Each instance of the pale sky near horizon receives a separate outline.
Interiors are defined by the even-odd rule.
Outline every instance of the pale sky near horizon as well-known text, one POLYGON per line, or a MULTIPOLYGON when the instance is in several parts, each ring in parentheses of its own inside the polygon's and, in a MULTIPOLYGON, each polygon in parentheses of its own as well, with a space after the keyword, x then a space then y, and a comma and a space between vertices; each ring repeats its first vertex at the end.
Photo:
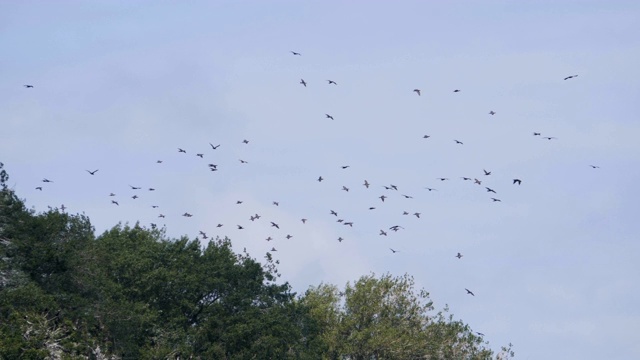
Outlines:
POLYGON ((254 1, 128 2, 128 1, 0 2, 0 158, 18 195, 38 211, 64 204, 68 212, 88 214, 98 234, 120 222, 166 225, 168 235, 196 237, 201 230, 212 236, 229 236, 238 252, 245 248, 259 260, 274 246, 283 276, 299 294, 323 281, 341 286, 371 272, 413 275, 418 286, 428 290, 437 310, 448 304, 453 314, 484 334, 494 351, 511 341, 518 359, 640 359, 639 221, 640 111, 640 3, 629 1, 254 1), (208 171, 208 163, 218 164, 218 172, 208 171), (337 222, 338 218, 353 222, 353 228, 337 222), (393 224, 405 227, 396 233, 389 229, 393 224), (460 177, 478 178, 481 186, 460 177), (248 217, 257 213, 263 217, 253 222, 248 217), (394 183, 398 191, 383 188, 394 183), (85 171, 100 169, 93 177, 85 171))

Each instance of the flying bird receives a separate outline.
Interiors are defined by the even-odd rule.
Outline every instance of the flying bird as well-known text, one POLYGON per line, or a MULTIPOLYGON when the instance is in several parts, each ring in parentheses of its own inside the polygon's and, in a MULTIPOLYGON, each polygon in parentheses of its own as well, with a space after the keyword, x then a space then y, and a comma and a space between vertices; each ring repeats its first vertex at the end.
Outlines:
POLYGON ((337 240, 340 242, 342 242, 344 239, 341 237, 340 236, 337 240))
POLYGON ((432 137, 429 135, 425 135, 427 134, 423 135, 423 138, 426 139, 432 137))
POLYGON ((414 197, 407 195, 401 194, 404 198, 408 199, 412 199, 414 197))
POLYGON ((293 51, 289 51, 295 56, 301 56, 301 54, 297 52, 293 51))
POLYGON ((462 177, 460 178, 466 181, 469 181, 473 179, 466 177, 462 177))
POLYGON ((491 175, 491 171, 486 171, 488 170, 483 169, 484 175, 489 176, 487 175, 491 175))
POLYGON ((186 212, 181 216, 188 217, 192 217, 192 214, 190 214, 187 212, 186 212))
POLYGON ((286 239, 290 239, 294 236, 288 234, 286 237, 286 239))
POLYGON ((475 296, 473 292, 465 288, 465 289, 468 295, 469 293, 470 295, 475 296))
POLYGON ((136 195, 132 196, 132 199, 135 199, 140 198, 136 195))
POLYGON ((326 118, 328 118, 332 120, 334 120, 333 116, 329 115, 330 114, 325 114, 326 116, 326 118))
POLYGON ((301 79, 300 84, 301 84, 306 87, 307 85, 307 83, 303 80, 305 79, 301 79))
POLYGON ((220 144, 216 146, 215 146, 211 143, 209 143, 213 150, 216 150, 219 146, 220 148, 220 144))
POLYGON ((521 180, 519 179, 513 179, 513 184, 517 184, 516 183, 519 185, 521 185, 521 180))
POLYGON ((492 202, 501 202, 501 200, 496 198, 490 198, 494 201, 492 202))
POLYGON ((400 230, 398 229, 404 229, 403 227, 398 225, 395 225, 389 228, 389 229, 394 231, 396 232, 400 230))
POLYGON ((397 250, 395 250, 391 248, 388 248, 395 254, 397 252, 399 251, 397 250))
POLYGON ((158 218, 165 218, 165 215, 163 214, 159 214, 158 218))
POLYGON ((494 111, 490 111, 489 113, 490 115, 494 115, 497 113, 494 111))
POLYGON ((482 181, 476 178, 474 178, 474 183, 480 185, 481 185, 482 181))
POLYGON ((25 88, 34 88, 34 86, 32 85, 27 84, 23 85, 25 88))
POLYGON ((95 175, 95 173, 99 170, 97 169, 93 171, 85 170, 91 175, 95 175))
POLYGON ((273 240, 272 237, 270 237, 270 236, 266 238, 266 241, 270 241, 273 240))
POLYGON ((570 75, 572 76, 568 76, 563 79, 566 80, 574 78, 578 76, 579 75, 570 75))
POLYGON ((119 203, 116 201, 114 200, 110 201, 114 204, 119 206, 119 203))
POLYGON ((324 179, 323 180, 322 176, 319 176, 317 180, 319 182, 323 181, 324 179))
POLYGON ((548 140, 557 139, 556 137, 543 137, 543 138, 548 140))
POLYGON ((414 89, 413 92, 416 92, 420 97, 421 95, 421 90, 419 89, 414 89))
POLYGON ((337 85, 337 83, 335 81, 331 80, 327 80, 328 82, 328 84, 332 84, 337 85))
POLYGON ((383 195, 379 197, 382 201, 383 203, 385 200, 385 198, 388 198, 384 195, 383 195))
POLYGON ((201 158, 203 158, 203 155, 205 154, 199 153, 195 155, 201 158))
POLYGON ((432 191, 437 191, 437 189, 433 188, 426 187, 424 188, 431 192, 432 191))
POLYGON ((370 185, 367 180, 364 180, 364 182, 363 186, 366 186, 364 187, 369 188, 370 185))
POLYGON ((455 140, 454 138, 455 143, 458 144, 463 145, 463 142, 462 142, 458 140, 455 140))
POLYGON ((223 224, 219 223, 219 225, 218 223, 216 227, 219 228, 223 226, 223 224))
POLYGON ((141 187, 137 187, 129 185, 130 186, 132 190, 137 190, 141 189, 141 187))
POLYGON ((541 136, 541 133, 539 132, 533 132, 533 136, 541 136))
POLYGON ((42 191, 42 187, 37 187, 34 189, 42 191))
POLYGON ((438 180, 443 181, 450 180, 447 178, 437 178, 438 180))
POLYGON ((239 200, 235 203, 238 204, 242 204, 243 202, 244 201, 239 201, 239 200))
POLYGON ((162 160, 158 160, 155 162, 159 164, 163 162, 162 160))
POLYGON ((341 166, 342 169, 346 169, 350 167, 350 165, 345 165, 347 166, 341 166))
POLYGON ((600 166, 592 165, 588 165, 592 168, 595 169, 600 168, 600 166))
POLYGON ((63 212, 67 209, 66 208, 64 204, 62 204, 60 208, 63 212))
POLYGON ((250 142, 248 140, 244 139, 243 142, 244 144, 248 144, 250 142))
POLYGON ((488 193, 489 192, 496 193, 496 191, 488 187, 485 187, 488 193))
POLYGON ((455 257, 458 257, 456 258, 461 259, 463 256, 459 251, 455 257))
POLYGON ((237 229, 239 230, 244 229, 241 225, 237 225, 237 229))
POLYGON ((182 153, 186 153, 186 151, 180 148, 178 148, 178 151, 182 153))
POLYGON ((272 205, 279 206, 279 202, 275 201, 271 202, 274 204, 272 205))
POLYGON ((307 220, 306 218, 302 218, 301 220, 303 224, 305 224, 307 220))
POLYGON ((54 182, 50 180, 46 178, 45 178, 41 181, 47 183, 51 183, 54 182))
POLYGON ((387 236, 387 234, 384 230, 380 230, 380 234, 379 235, 383 236, 387 236))
POLYGON ((333 211, 335 210, 330 210, 330 214, 336 216, 338 216, 337 212, 333 211))
POLYGON ((453 92, 456 93, 461 91, 459 89, 455 89, 453 92))
POLYGON ((353 222, 344 222, 343 225, 347 225, 351 227, 353 227, 353 222))
POLYGON ((420 218, 421 213, 417 212, 412 215, 414 215, 418 218, 420 218))
POLYGON ((238 160, 243 164, 249 163, 247 161, 240 159, 238 160))
POLYGON ((111 196, 116 196, 116 194, 112 193, 111 192, 109 196, 110 196, 113 197, 111 196))
POLYGON ((346 191, 347 193, 349 190, 350 189, 345 186, 342 186, 342 190, 346 191))
POLYGON ((390 184, 391 189, 398 191, 396 190, 398 190, 397 186, 396 186, 392 184, 390 184))
POLYGON ((279 229, 280 229, 278 224, 274 223, 276 222, 271 222, 271 226, 276 228, 279 229))

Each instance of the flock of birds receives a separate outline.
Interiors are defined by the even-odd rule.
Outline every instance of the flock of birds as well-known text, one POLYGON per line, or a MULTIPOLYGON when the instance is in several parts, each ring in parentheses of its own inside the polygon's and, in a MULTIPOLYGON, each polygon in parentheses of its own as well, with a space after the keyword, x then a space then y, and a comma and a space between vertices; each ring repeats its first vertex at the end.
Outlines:
MULTIPOLYGON (((459 178, 463 181, 468 181, 482 188, 491 196, 487 199, 494 203, 503 201, 498 197, 498 191, 488 186, 483 186, 483 181, 492 175, 492 171, 483 168, 483 172, 474 177, 463 176, 459 178)), ((379 200, 380 207, 384 205, 386 200, 395 193, 406 199, 413 199, 412 195, 400 193, 397 185, 391 184, 377 185, 387 192, 375 197, 379 200)), ((340 217, 337 211, 327 208, 327 216, 335 218, 336 222, 345 226, 354 227, 354 222, 340 217)), ((397 232, 405 228, 400 225, 395 224, 379 230, 379 236, 388 236, 389 232, 397 232)), ((140 198, 139 194, 144 190, 142 186, 128 185, 133 195, 129 196, 134 201, 140 198)), ((110 192, 108 196, 113 206, 119 206, 122 199, 118 200, 114 192, 110 192)), ((259 221, 262 217, 260 214, 251 212, 247 218, 251 222, 259 221)), ((418 219, 422 218, 420 212, 402 211, 403 216, 414 216, 418 219)), ((558 140, 553 136, 544 136, 539 132, 533 132, 533 136, 548 140, 558 140)), ((214 163, 209 163, 205 166, 212 172, 216 172, 220 170, 218 165, 214 163)), ((269 227, 280 231, 280 225, 274 220, 268 219, 269 227)), ((219 150, 222 144, 209 143, 211 153, 219 150)), ((373 185, 367 179, 363 179, 361 186, 370 190, 373 185)), ((90 176, 97 176, 100 170, 96 169, 92 170, 86 169, 86 173, 90 176)), ((210 238, 205 231, 200 230, 198 236, 205 241, 210 238)), ((513 178, 511 184, 520 186, 524 181, 519 178, 513 178)), ((272 252, 276 252, 277 248, 273 247, 266 255, 267 259, 272 260, 272 252)), ((209 155, 204 152, 199 152, 194 155, 202 159, 209 155)), ((177 147, 177 152, 186 155, 190 154, 185 149, 177 147)), ((190 212, 186 211, 180 215, 187 218, 194 217, 190 212)), ((234 224, 237 230, 244 230, 246 225, 234 224)), ((446 177, 439 177, 434 179, 443 182, 451 180, 446 177)), ((454 257, 461 261, 464 256, 460 251, 454 257)), ((299 84, 306 88, 309 84, 301 78, 299 84)), ((321 175, 316 178, 317 183, 321 183, 326 179, 321 175)), ((162 220, 166 217, 165 213, 159 212, 156 216, 162 220)), ((326 80, 329 85, 338 86, 337 82, 333 80, 326 80)), ((422 90, 417 88, 412 91, 421 97, 422 90)), ((349 169, 351 165, 339 165, 340 169, 345 170, 349 169)), ((237 159, 242 166, 249 163, 243 159, 237 159)), ((43 178, 42 182, 46 184, 54 182, 47 178, 43 178)), ((465 288, 467 295, 476 296, 471 290, 465 288)), ((268 236, 264 239, 269 242, 275 240, 273 236, 268 236)), ((349 192, 350 188, 342 185, 341 191, 349 192)), ((461 140, 452 139, 458 145, 465 145, 461 140)), ((430 192, 439 190, 431 187, 423 187, 430 192)), ((218 222, 215 228, 220 229, 226 225, 218 222)), ((290 239, 294 236, 287 232, 283 238, 290 239)), ((563 78, 567 80, 575 78, 579 75, 573 75, 563 78)), ((326 119, 334 120, 333 115, 325 114, 326 119)), ((306 224, 310 219, 300 218, 301 223, 306 224)), ((400 250, 389 248, 392 254, 396 254, 400 250)), ((245 139, 240 142, 245 145, 250 144, 249 140, 245 139)), ((290 51, 295 56, 302 56, 300 52, 290 51)), ((45 186, 36 186, 36 190, 43 191, 45 186)), ((497 115, 493 109, 487 113, 492 116, 497 115)), ((377 206, 368 206, 369 211, 376 210, 377 206)), ((148 186, 147 191, 153 192, 157 189, 148 186)), ((273 201, 272 206, 280 206, 278 201, 273 201)), ((157 223, 150 223, 151 228, 157 228, 157 223)), ((432 135, 423 135, 422 139, 429 139, 432 135)), ((27 84, 24 88, 33 89, 33 85, 27 84)), ((341 235, 336 241, 341 242, 345 240, 341 235)), ((238 199, 235 205, 240 205, 244 202, 238 199)), ((59 208, 63 211, 67 210, 64 204, 59 208)), ((460 93, 461 89, 454 89, 453 93, 460 93)), ((159 205, 150 205, 154 209, 159 209, 159 205)), ((157 160, 156 164, 162 164, 164 160, 157 160)), ((597 169, 598 165, 588 165, 592 168, 597 169)))

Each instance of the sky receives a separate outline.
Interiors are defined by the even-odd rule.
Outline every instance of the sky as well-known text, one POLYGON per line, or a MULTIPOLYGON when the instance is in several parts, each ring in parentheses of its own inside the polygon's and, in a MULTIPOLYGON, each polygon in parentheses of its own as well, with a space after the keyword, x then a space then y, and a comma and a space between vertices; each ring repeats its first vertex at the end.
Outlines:
POLYGON ((0 159, 10 176, 9 185, 36 211, 64 205, 69 213, 86 213, 99 234, 120 223, 163 226, 170 237, 229 236, 236 251, 246 250, 259 261, 273 246, 282 276, 299 295, 323 282, 342 286, 368 274, 412 274, 418 287, 428 290, 437 310, 448 305, 453 315, 484 335, 494 349, 512 342, 518 359, 640 359, 639 256, 640 104, 640 3, 633 1, 326 1, 55 1, 1 2, 0 12, 0 159))

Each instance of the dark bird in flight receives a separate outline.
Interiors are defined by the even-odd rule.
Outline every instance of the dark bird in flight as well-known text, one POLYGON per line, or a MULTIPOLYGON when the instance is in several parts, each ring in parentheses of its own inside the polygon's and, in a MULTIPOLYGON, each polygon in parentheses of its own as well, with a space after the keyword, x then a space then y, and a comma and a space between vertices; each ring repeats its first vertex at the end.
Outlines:
POLYGON ((279 229, 279 225, 274 222, 271 222, 271 226, 276 228, 279 229))
POLYGON ((244 144, 248 144, 250 142, 248 140, 244 139, 243 142, 244 144))
POLYGON ((404 229, 404 228, 398 225, 395 225, 389 228, 389 229, 394 231, 396 232, 400 230, 398 229, 404 229))
POLYGON ((307 83, 303 80, 305 79, 301 79, 300 84, 301 84, 306 87, 307 85, 307 83))
POLYGON ((344 222, 343 225, 347 225, 351 227, 353 227, 353 222, 344 222))
POLYGON ((305 224, 307 220, 306 218, 302 218, 301 220, 303 224, 305 224))
POLYGON ((397 250, 395 250, 391 248, 389 249, 395 254, 397 252, 399 251, 397 250))
POLYGON ((337 212, 333 211, 335 210, 330 210, 330 214, 336 216, 338 216, 337 212))
POLYGON ((112 193, 111 192, 109 196, 116 196, 116 194, 112 193))
POLYGON ((62 204, 60 208, 63 212, 67 209, 66 208, 64 204, 62 204))
POLYGON ((203 158, 203 155, 205 154, 199 153, 195 155, 202 158, 203 158))
POLYGON ((152 209, 153 207, 154 209, 160 207, 156 205, 152 205, 152 209))
POLYGON ((273 240, 272 237, 270 237, 270 236, 266 238, 266 241, 270 241, 273 240))
POLYGON ((539 132, 533 132, 533 136, 541 136, 541 133, 539 132))
POLYGON ((342 169, 346 169, 350 167, 351 166, 347 165, 345 166, 341 166, 342 169))
POLYGON ((286 239, 291 239, 293 236, 289 234, 286 236, 286 239))
POLYGON ((331 80, 327 80, 328 82, 328 84, 332 84, 337 85, 337 83, 335 81, 331 80))
POLYGON ((244 229, 241 225, 237 225, 238 230, 244 229))
POLYGON ((369 207, 369 210, 373 210, 377 208, 375 207, 369 207))
POLYGON ((413 92, 416 92, 420 97, 421 95, 421 90, 419 89, 414 89, 413 92))
POLYGON ((159 216, 157 217, 161 218, 165 218, 165 215, 163 214, 159 214, 159 216))
POLYGON ((279 202, 275 201, 271 202, 274 204, 272 205, 279 206, 279 202))
POLYGON ((219 224, 218 223, 216 227, 220 228, 221 227, 224 225, 220 223, 219 224))
POLYGON ((454 140, 456 139, 453 140, 457 143, 455 144, 459 144, 463 145, 463 142, 462 142, 458 140, 454 140))
POLYGON ((412 215, 414 215, 418 218, 420 218, 421 213, 417 212, 412 215))
POLYGON ((437 178, 438 180, 443 181, 450 180, 447 178, 437 178))
POLYGON ((237 201, 236 204, 241 204, 244 202, 242 201, 237 201))
POLYGON ((256 213, 254 216, 255 219, 259 219, 262 217, 260 215, 256 213))
POLYGON ((437 189, 433 188, 425 187, 425 189, 427 189, 429 191, 437 191, 437 189))
POLYGON ((273 248, 269 251, 275 252, 278 251, 274 248, 276 247, 271 247, 273 248))
POLYGON ((412 196, 401 194, 404 198, 409 199, 414 198, 412 196))
POLYGON ((478 180, 480 179, 474 178, 474 183, 480 185, 481 185, 482 181, 478 180))
POLYGON ((366 179, 365 178, 363 186, 366 186, 364 187, 369 188, 370 185, 366 179))
POLYGON ((501 202, 501 200, 496 198, 490 198, 494 201, 492 202, 501 202))
POLYGON ((130 186, 132 190, 138 190, 142 188, 138 187, 137 187, 129 185, 130 186))
POLYGON ((42 191, 42 187, 37 187, 34 189, 42 191))
POLYGON ((216 150, 219 146, 220 148, 220 144, 216 146, 214 146, 211 142, 210 145, 211 146, 213 150, 216 150))
POLYGON ((41 181, 47 183, 51 183, 54 182, 50 180, 46 178, 45 178, 41 181))
POLYGON ((519 185, 521 185, 521 180, 519 179, 513 179, 513 184, 517 184, 516 183, 519 185))
POLYGON ((460 178, 466 181, 469 181, 473 179, 466 177, 462 177, 460 178))
POLYGON ((319 182, 323 181, 324 179, 323 180, 322 176, 319 176, 317 180, 319 182))
POLYGON ((345 186, 342 186, 342 190, 346 191, 347 193, 349 190, 350 189, 345 186))
POLYGON ((558 139, 555 137, 544 137, 544 139, 550 140, 554 139, 558 139))
POLYGON ((132 196, 132 199, 137 199, 138 197, 139 196, 136 195, 132 196))
POLYGON ((34 86, 32 85, 27 84, 23 85, 25 88, 34 88, 34 86))
POLYGON ((398 190, 397 186, 396 186, 392 184, 390 184, 391 189, 398 191, 396 190, 398 190))
POLYGON ((423 135, 423 138, 426 139, 432 136, 428 135, 423 135))
POLYGON ((289 51, 295 56, 301 56, 301 54, 297 52, 293 51, 289 51))
POLYGON ((578 76, 579 75, 570 75, 572 76, 568 76, 563 79, 566 80, 574 78, 578 76))
POLYGON ((463 256, 459 251, 455 257, 458 257, 456 258, 461 259, 463 256))
POLYGON ((340 236, 337 240, 340 242, 342 242, 344 239, 341 237, 340 236))
POLYGON ((253 215, 251 217, 250 215, 250 220, 253 221, 257 220, 256 219, 253 215))
POLYGON ((592 165, 588 165, 592 168, 595 169, 600 168, 600 166, 592 165))
POLYGON ((155 162, 159 164, 163 162, 162 160, 158 160, 155 162))
POLYGON ((380 234, 379 235, 383 236, 387 236, 387 234, 384 230, 380 230, 380 234))
POLYGON ((465 288, 465 289, 468 295, 469 293, 470 295, 475 296, 473 292, 465 288))
POLYGON ((491 175, 491 171, 487 171, 484 169, 483 168, 484 175, 489 176, 487 175, 491 175))
POLYGON ((485 187, 487 191, 487 192, 491 192, 496 193, 496 191, 488 187, 485 187))
POLYGON ((243 164, 249 163, 247 161, 240 159, 238 160, 243 164))
POLYGON ((387 190, 391 190, 391 187, 387 186, 382 185, 384 186, 383 187, 387 190))
POLYGON ((343 221, 344 223, 344 219, 338 219, 336 222, 342 223, 343 221))
POLYGON ((457 93, 455 92, 460 92, 460 90, 458 89, 456 89, 452 92, 457 93))
POLYGON ((490 111, 489 113, 490 115, 494 115, 497 113, 494 111, 490 111))
POLYGON ((329 115, 330 114, 325 114, 326 116, 326 118, 328 118, 332 120, 334 120, 333 116, 329 115))
POLYGON ((91 175, 95 175, 95 173, 99 170, 97 169, 93 171, 85 170, 91 175))
POLYGON ((178 151, 182 153, 186 153, 186 151, 180 148, 178 148, 178 151))
POLYGON ((188 217, 192 217, 192 214, 190 214, 187 212, 186 212, 181 216, 188 217))
POLYGON ((382 195, 379 197, 382 201, 383 203, 385 200, 385 198, 388 198, 384 195, 382 195))
POLYGON ((114 204, 119 206, 119 203, 116 201, 114 200, 110 201, 114 204))

